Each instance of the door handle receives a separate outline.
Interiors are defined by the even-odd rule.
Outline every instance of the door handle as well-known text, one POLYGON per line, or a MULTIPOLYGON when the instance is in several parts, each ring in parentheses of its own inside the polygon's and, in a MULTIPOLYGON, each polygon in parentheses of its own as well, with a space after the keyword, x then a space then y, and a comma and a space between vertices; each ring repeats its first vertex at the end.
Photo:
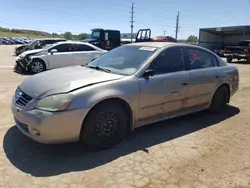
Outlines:
POLYGON ((185 82, 186 83, 182 83, 183 86, 185 86, 189 84, 185 82))

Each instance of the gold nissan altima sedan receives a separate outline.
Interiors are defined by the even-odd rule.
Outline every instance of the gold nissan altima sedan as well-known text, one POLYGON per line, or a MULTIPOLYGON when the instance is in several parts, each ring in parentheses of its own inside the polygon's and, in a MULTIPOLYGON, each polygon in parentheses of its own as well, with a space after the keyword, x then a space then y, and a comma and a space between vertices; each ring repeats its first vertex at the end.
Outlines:
POLYGON ((12 99, 12 111, 17 126, 21 132, 35 141, 43 143, 60 143, 82 141, 95 148, 110 148, 121 140, 127 132, 144 125, 207 109, 214 113, 222 113, 233 94, 238 90, 239 80, 237 67, 227 64, 214 53, 201 47, 177 43, 155 42, 144 42, 125 45, 112 50, 85 66, 74 66, 52 70, 31 76, 18 86, 12 99))

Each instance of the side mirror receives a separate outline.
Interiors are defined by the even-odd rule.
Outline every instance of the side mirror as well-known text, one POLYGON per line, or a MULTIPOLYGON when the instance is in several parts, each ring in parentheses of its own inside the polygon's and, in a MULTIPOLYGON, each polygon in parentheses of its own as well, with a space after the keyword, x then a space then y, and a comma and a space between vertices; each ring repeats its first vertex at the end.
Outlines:
POLYGON ((51 49, 50 52, 52 54, 57 52, 57 50, 55 49, 51 49))
POLYGON ((147 69, 149 70, 146 70, 142 76, 143 76, 143 77, 148 79, 150 76, 154 76, 154 71, 151 69, 147 69))

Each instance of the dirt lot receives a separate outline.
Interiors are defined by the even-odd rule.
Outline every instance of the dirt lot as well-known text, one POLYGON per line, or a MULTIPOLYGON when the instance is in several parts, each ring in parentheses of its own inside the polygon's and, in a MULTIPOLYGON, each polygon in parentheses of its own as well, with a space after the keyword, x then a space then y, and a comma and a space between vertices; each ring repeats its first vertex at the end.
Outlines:
POLYGON ((232 99, 230 105, 223 115, 211 115, 205 112, 198 113, 152 125, 138 129, 122 142, 112 149, 104 151, 96 151, 79 144, 51 145, 44 145, 36 143, 22 135, 14 125, 13 119, 10 110, 10 103, 12 95, 15 89, 27 76, 23 76, 13 73, 12 68, 14 63, 13 46, 0 46, 0 138, 1 142, 0 149, 0 188, 18 187, 22 188, 45 187, 75 188, 80 187, 110 187, 140 187, 149 188, 153 187, 182 188, 243 188, 250 187, 250 111, 246 110, 250 108, 250 66, 243 63, 237 63, 240 73, 240 90, 232 99))

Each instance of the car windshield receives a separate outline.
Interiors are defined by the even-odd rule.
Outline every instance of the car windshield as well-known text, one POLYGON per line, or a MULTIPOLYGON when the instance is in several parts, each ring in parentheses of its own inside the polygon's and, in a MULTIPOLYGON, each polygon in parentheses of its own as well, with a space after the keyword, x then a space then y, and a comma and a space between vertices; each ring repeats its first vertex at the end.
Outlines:
POLYGON ((41 42, 38 40, 36 40, 30 44, 30 49, 35 49, 35 47, 41 42))
POLYGON ((90 36, 90 38, 99 39, 100 37, 100 31, 93 31, 90 36))
POLYGON ((47 50, 55 44, 46 44, 43 49, 43 50, 47 50))
POLYGON ((142 46, 125 45, 127 46, 122 46, 114 49, 96 59, 89 64, 88 63, 88 67, 93 68, 98 68, 97 70, 105 69, 112 73, 124 75, 132 75, 136 73, 149 57, 153 55, 158 49, 159 48, 142 46))

